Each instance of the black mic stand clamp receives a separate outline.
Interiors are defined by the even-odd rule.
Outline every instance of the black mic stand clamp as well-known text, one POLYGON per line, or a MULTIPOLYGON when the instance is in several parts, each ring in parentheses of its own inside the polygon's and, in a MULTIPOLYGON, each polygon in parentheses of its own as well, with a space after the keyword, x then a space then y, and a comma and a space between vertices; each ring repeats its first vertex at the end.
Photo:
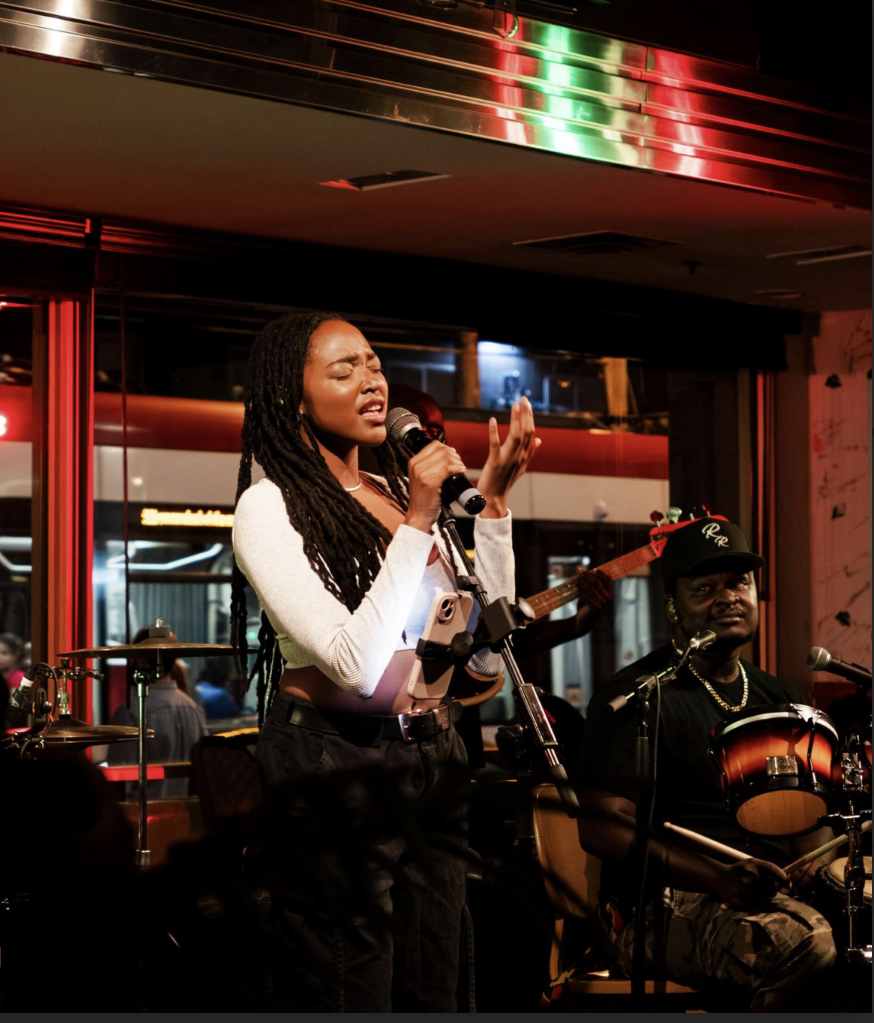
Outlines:
POLYGON ((540 701, 536 687, 525 682, 512 651, 512 633, 535 617, 531 608, 522 599, 514 606, 504 597, 492 604, 476 575, 458 531, 455 519, 450 509, 444 505, 440 521, 466 572, 457 578, 457 584, 464 589, 470 586, 481 609, 482 630, 477 626, 480 639, 474 636, 474 643, 479 641, 501 655, 508 675, 514 687, 514 697, 522 716, 522 724, 533 746, 542 752, 549 772, 569 816, 576 817, 579 813, 579 804, 557 752, 559 745, 540 701))

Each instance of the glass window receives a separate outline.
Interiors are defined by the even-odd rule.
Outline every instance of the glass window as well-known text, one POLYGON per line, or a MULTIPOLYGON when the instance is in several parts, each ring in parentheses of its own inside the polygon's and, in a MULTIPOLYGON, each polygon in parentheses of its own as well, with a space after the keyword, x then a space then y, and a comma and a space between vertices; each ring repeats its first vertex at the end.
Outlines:
POLYGON ((4 706, 9 689, 17 688, 23 671, 30 664, 32 547, 31 526, 31 508, 33 481, 31 429, 32 411, 32 341, 35 307, 30 299, 0 293, 0 683, 5 691, 0 696, 4 706))

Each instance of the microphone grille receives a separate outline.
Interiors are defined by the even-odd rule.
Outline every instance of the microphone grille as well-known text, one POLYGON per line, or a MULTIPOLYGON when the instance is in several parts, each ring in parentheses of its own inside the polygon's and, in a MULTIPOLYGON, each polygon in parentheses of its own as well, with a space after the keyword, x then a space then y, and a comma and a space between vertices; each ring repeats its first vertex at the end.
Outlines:
POLYGON ((816 671, 827 670, 831 660, 831 656, 827 650, 821 647, 813 647, 810 652, 808 657, 807 664, 810 669, 816 671))
POLYGON ((716 634, 712 631, 709 630, 705 631, 701 631, 694 636, 691 644, 694 649, 704 649, 712 645, 716 638, 716 634))
POLYGON ((386 428, 389 434, 392 438, 397 440, 405 429, 412 426, 421 428, 421 424, 419 418, 411 412, 401 407, 395 407, 388 412, 385 421, 386 428))

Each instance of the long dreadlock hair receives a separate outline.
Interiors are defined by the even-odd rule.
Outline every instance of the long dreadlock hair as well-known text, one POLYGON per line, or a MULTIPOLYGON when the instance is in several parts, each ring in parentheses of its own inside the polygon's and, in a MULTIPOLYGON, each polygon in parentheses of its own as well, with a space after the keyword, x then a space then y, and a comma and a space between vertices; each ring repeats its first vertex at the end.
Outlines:
MULTIPOLYGON (((250 354, 245 390, 241 456, 235 503, 251 485, 253 458, 282 493, 290 523, 303 538, 304 553, 327 589, 352 612, 359 606, 381 567, 383 554, 392 537, 388 529, 344 489, 325 462, 310 424, 299 410, 303 395, 303 377, 312 334, 323 322, 344 320, 334 312, 290 313, 266 325, 256 339, 250 354)), ((262 612, 258 656, 250 678, 245 667, 247 613, 244 576, 235 559, 232 572, 231 634, 236 670, 246 678, 245 689, 255 677, 260 723, 268 709, 283 668, 274 628, 262 612)), ((405 512, 408 506, 408 490, 397 446, 389 438, 374 451, 393 498, 405 512)))

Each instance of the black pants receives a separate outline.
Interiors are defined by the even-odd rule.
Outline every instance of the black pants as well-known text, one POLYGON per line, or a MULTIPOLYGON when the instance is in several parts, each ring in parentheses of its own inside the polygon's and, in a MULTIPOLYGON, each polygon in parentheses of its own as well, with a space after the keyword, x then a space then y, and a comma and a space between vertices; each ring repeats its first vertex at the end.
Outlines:
MULTIPOLYGON (((294 1011, 351 1012, 455 1012, 461 919, 465 899, 466 867, 462 856, 431 850, 424 863, 411 856, 402 837, 394 837, 377 846, 380 863, 372 866, 374 893, 379 909, 391 919, 390 931, 375 929, 365 920, 328 921, 314 912, 304 916, 287 909, 283 914, 284 932, 292 948, 282 986, 294 990, 294 1011)), ((259 737, 257 756, 268 785, 288 783, 316 772, 348 770, 377 764, 396 775, 401 797, 413 801, 429 793, 448 771, 466 765, 465 749, 454 728, 417 742, 381 739, 361 746, 341 736, 284 723, 291 701, 280 695, 259 737)))

